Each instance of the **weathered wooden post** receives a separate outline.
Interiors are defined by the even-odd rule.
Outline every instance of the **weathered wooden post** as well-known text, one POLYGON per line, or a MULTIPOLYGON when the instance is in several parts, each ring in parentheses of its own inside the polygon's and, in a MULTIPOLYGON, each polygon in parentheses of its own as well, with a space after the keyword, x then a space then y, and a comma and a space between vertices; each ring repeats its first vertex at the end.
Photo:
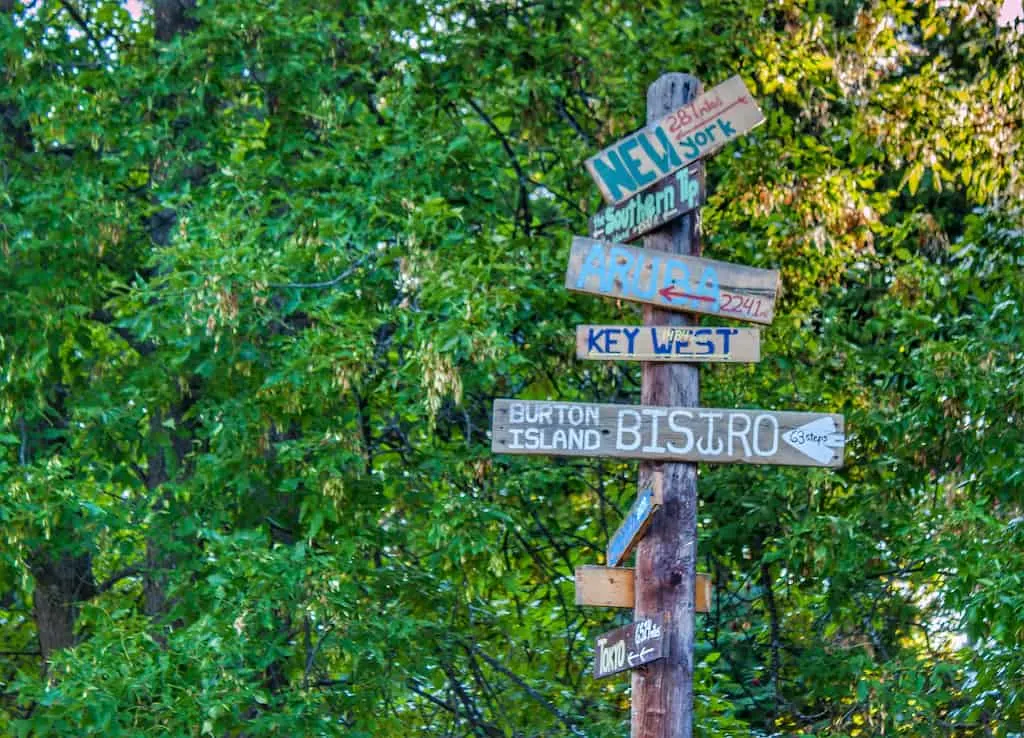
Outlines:
MULTIPOLYGON (((697 465, 693 463, 644 463, 640 467, 640 490, 648 484, 656 465, 662 469, 662 512, 654 518, 646 536, 638 543, 635 567, 635 619, 666 612, 667 657, 632 672, 632 738, 691 738, 693 730, 693 677, 695 634, 695 593, 697 538, 697 465)), ((645 362, 642 366, 641 404, 699 408, 699 364, 672 364, 645 362)), ((647 122, 652 123, 692 101, 701 91, 701 83, 691 75, 673 72, 659 77, 647 90, 647 122)), ((644 237, 644 248, 686 255, 701 255, 699 208, 664 225, 644 237)), ((691 326, 696 322, 690 315, 644 305, 644 325, 691 326)))

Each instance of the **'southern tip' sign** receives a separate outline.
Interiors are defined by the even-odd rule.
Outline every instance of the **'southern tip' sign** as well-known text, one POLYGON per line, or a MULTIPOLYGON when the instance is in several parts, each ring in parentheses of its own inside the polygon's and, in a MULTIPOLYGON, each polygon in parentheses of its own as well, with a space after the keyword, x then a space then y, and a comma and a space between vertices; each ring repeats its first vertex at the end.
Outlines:
POLYGON ((492 451, 500 453, 535 455, 635 458, 657 461, 679 461, 832 467, 842 467, 845 444, 844 419, 842 415, 800 412, 779 412, 750 409, 724 409, 625 405, 496 399, 493 406, 492 425, 492 451))
POLYGON ((705 201, 704 170, 702 163, 695 163, 621 203, 604 208, 589 219, 589 231, 592 238, 616 242, 629 242, 654 229, 703 205, 705 201))
POLYGON ((765 118, 739 76, 734 76, 698 97, 693 101, 612 145, 586 161, 586 167, 608 203, 619 203, 691 163, 708 155, 762 123, 765 118))

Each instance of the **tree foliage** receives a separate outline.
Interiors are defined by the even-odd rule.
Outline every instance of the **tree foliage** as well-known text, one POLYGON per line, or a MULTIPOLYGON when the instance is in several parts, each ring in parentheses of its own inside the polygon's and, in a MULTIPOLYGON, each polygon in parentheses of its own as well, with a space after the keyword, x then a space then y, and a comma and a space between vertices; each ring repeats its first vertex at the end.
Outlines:
POLYGON ((730 466, 701 468, 701 560, 716 578, 715 603, 697 638, 696 721, 699 735, 1009 736, 1023 731, 1024 363, 1022 326, 1024 79, 1021 30, 996 26, 996 3, 826 2, 631 3, 612 0, 354 2, 346 4, 157 0, 138 17, 110 0, 0 2, 0 734, 23 735, 621 736, 630 706, 626 679, 594 681, 588 672, 593 635, 627 621, 628 614, 576 608, 571 575, 576 564, 596 563, 636 490, 633 462, 496 457, 489 452, 489 411, 494 396, 638 403, 639 367, 575 361, 570 337, 576 323, 637 320, 636 306, 570 294, 561 287, 569 241, 600 203, 581 160, 644 122, 644 89, 663 71, 691 71, 710 86, 738 72, 757 97, 768 121, 706 164, 711 198, 703 211, 705 253, 716 259, 782 270, 785 295, 757 365, 705 368, 702 401, 707 406, 843 412, 852 437, 843 471, 730 466))

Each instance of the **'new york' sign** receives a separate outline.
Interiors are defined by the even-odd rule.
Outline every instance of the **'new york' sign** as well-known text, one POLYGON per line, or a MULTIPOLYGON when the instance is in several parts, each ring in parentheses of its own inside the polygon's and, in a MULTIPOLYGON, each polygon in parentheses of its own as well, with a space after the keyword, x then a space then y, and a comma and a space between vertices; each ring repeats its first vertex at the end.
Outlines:
POLYGON ((686 105, 625 138, 586 161, 586 167, 608 203, 618 203, 695 161, 708 155, 763 122, 764 116, 739 76, 734 76, 686 105))

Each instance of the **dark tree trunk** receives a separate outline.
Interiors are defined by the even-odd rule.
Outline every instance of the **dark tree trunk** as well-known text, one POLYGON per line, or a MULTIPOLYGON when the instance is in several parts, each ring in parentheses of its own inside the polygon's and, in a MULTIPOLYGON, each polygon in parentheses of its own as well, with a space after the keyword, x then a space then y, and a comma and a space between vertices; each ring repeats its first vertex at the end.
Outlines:
POLYGON ((39 551, 31 558, 30 568, 35 580, 34 611, 44 669, 54 651, 74 645, 75 641, 74 627, 79 603, 96 595, 96 587, 90 554, 52 557, 45 551, 39 551))
POLYGON ((178 33, 187 33, 197 27, 197 22, 190 16, 190 12, 194 10, 196 4, 195 0, 156 0, 154 5, 155 17, 155 36, 157 40, 165 42, 172 40, 178 33))
MULTIPOLYGON (((146 542, 146 572, 143 583, 144 600, 143 607, 146 615, 157 618, 168 610, 167 587, 167 572, 174 564, 158 537, 149 535, 146 542)), ((172 40, 176 35, 191 32, 198 24, 189 14, 195 7, 195 0, 154 0, 155 38, 164 42, 172 40)), ((153 505, 161 509, 172 501, 160 489, 170 478, 163 450, 155 441, 164 434, 163 413, 154 410, 150 417, 150 437, 153 442, 146 468, 146 486, 154 495, 153 505)), ((190 448, 190 442, 181 421, 189 399, 185 398, 171 413, 176 429, 172 436, 173 451, 178 462, 180 473, 190 448)), ((170 241, 170 231, 177 219, 174 209, 165 208, 150 219, 150 234, 158 246, 167 246, 170 241)))

